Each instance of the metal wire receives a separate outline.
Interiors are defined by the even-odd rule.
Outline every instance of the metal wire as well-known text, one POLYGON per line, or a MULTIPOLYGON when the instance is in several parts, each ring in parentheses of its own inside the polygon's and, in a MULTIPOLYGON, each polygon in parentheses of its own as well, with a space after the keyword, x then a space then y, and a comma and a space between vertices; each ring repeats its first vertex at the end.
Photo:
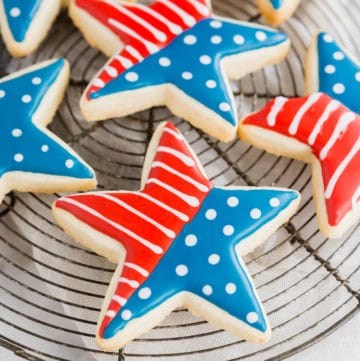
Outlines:
MULTIPOLYGON (((88 46, 81 35, 73 26, 64 12, 52 30, 47 40, 36 54, 23 59, 13 59, 0 46, 0 72, 5 74, 45 59, 61 56, 69 60, 72 67, 71 82, 63 103, 50 128, 73 147, 97 172, 100 189, 122 189, 135 190, 139 188, 142 165, 148 143, 157 124, 164 120, 172 120, 181 130, 199 157, 213 183, 219 186, 238 185, 274 185, 298 189, 302 195, 302 202, 298 214, 263 245, 244 259, 253 278, 273 328, 273 338, 267 345, 259 346, 246 343, 236 338, 181 309, 175 311, 153 330, 131 343, 123 351, 106 353, 99 350, 94 343, 94 331, 102 300, 114 269, 113 265, 90 251, 82 248, 62 232, 51 217, 51 204, 59 195, 39 195, 23 193, 10 193, 0 208, 0 303, 2 310, 0 317, 0 346, 8 349, 22 359, 31 360, 168 360, 173 361, 196 360, 282 360, 321 340, 359 313, 360 288, 360 224, 356 225, 341 240, 327 240, 318 230, 312 197, 311 170, 307 164, 275 156, 238 141, 225 144, 212 138, 172 115, 164 108, 156 108, 135 114, 124 119, 114 119, 97 123, 86 123, 81 116, 78 104, 80 96, 88 82, 106 60, 104 56, 88 46)), ((290 54, 284 62, 245 77, 232 85, 239 111, 243 115, 261 108, 272 97, 282 95, 291 97, 303 94, 303 63, 306 47, 314 31, 319 28, 328 30, 351 50, 360 56, 357 38, 360 34, 360 28, 356 15, 360 14, 360 1, 348 1, 304 0, 293 18, 281 28, 290 35, 293 44, 290 54)), ((250 21, 262 21, 252 0, 213 0, 214 9, 217 14, 250 21)))

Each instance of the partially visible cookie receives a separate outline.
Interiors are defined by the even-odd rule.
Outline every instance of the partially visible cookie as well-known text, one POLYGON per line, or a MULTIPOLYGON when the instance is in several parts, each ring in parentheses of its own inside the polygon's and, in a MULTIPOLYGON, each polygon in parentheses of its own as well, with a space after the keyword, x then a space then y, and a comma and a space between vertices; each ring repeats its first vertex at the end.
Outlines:
POLYGON ((282 97, 278 97, 271 101, 260 111, 244 118, 240 121, 239 134, 241 139, 273 153, 301 160, 311 164, 313 172, 312 180, 314 198, 316 205, 320 229, 324 234, 331 238, 340 237, 353 225, 360 219, 360 116, 347 108, 339 102, 322 93, 315 93, 306 97, 289 99, 282 97))
POLYGON ((1 115, 0 128, 0 203, 9 191, 13 190, 50 193, 64 191, 88 190, 96 187, 96 181, 94 171, 80 159, 70 147, 46 128, 53 116, 63 97, 69 78, 69 65, 63 58, 44 62, 10 75, 0 80, 0 111, 1 115))
POLYGON ((301 0, 255 0, 258 7, 261 13, 270 24, 274 26, 278 26, 284 21, 293 15, 301 0))
POLYGON ((137 4, 129 4, 113 0, 72 0, 70 7, 70 14, 76 24, 84 34, 89 43, 112 57, 87 88, 81 99, 81 109, 86 120, 101 120, 117 116, 123 116, 158 105, 167 105, 173 113, 187 120, 200 129, 221 140, 228 141, 235 137, 238 122, 236 106, 228 78, 237 79, 268 64, 276 63, 282 60, 288 52, 290 42, 285 34, 263 26, 218 17, 213 15, 207 0, 156 0, 149 5, 137 4))
POLYGON ((314 36, 307 53, 306 66, 306 90, 308 94, 320 91, 326 93, 333 98, 338 100, 353 111, 360 114, 360 64, 358 60, 345 49, 338 45, 334 39, 330 34, 323 32, 317 32, 314 36))
POLYGON ((251 280, 241 257, 263 242, 295 213, 300 197, 297 192, 285 189, 258 187, 238 187, 216 188, 206 176, 197 158, 179 131, 170 123, 162 123, 157 129, 149 146, 144 165, 141 190, 137 192, 117 191, 97 192, 69 196, 58 199, 53 206, 54 216, 64 230, 82 244, 118 264, 104 300, 96 333, 97 341, 100 347, 107 350, 119 348, 158 324, 169 313, 177 307, 184 306, 196 314, 240 337, 252 342, 262 343, 268 340, 271 332, 270 327, 251 280))

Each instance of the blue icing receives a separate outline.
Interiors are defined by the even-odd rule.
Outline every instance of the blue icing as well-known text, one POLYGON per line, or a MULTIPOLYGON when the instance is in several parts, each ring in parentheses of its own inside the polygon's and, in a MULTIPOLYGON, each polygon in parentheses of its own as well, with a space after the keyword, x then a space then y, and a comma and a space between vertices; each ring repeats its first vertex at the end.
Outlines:
POLYGON ((10 30, 16 42, 23 42, 25 39, 28 30, 41 4, 42 0, 3 0, 4 8, 10 30))
POLYGON ((274 46, 284 42, 288 39, 285 34, 275 31, 216 18, 209 18, 201 21, 192 28, 184 32, 173 40, 169 45, 128 69, 99 90, 89 95, 93 99, 123 91, 134 90, 153 85, 158 85, 166 83, 172 83, 187 94, 219 115, 231 124, 237 126, 237 114, 228 82, 220 68, 220 60, 227 56, 243 53, 265 47, 274 46))
POLYGON ((238 259, 235 252, 235 246, 247 237, 268 223, 272 221, 298 197, 297 193, 293 191, 262 189, 220 189, 216 188, 211 190, 194 219, 184 227, 152 273, 121 309, 105 330, 103 338, 110 338, 126 327, 127 323, 146 314, 174 295, 182 291, 188 291, 202 298, 246 323, 260 332, 267 332, 267 323, 261 306, 252 284, 243 265, 238 259))
POLYGON ((360 89, 360 65, 351 58, 333 39, 329 34, 323 32, 318 35, 318 40, 317 44, 318 48, 318 53, 319 91, 326 93, 333 98, 338 100, 353 111, 360 114, 360 103, 359 99, 360 89))
POLYGON ((2 116, 0 123, 1 144, 0 161, 0 177, 4 174, 11 171, 19 171, 82 178, 94 178, 94 173, 76 157, 63 148, 59 143, 33 124, 32 117, 40 105, 49 88, 56 80, 64 65, 64 59, 59 59, 48 65, 4 81, 0 83, 0 112, 2 116))
POLYGON ((270 0, 270 2, 275 10, 279 10, 283 4, 283 0, 270 0))

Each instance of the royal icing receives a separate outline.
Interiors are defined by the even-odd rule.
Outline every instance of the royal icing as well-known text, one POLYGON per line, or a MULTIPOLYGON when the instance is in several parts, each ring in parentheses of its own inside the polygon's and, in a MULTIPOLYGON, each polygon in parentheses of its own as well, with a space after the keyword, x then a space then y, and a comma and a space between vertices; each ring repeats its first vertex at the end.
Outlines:
POLYGON ((321 32, 317 36, 317 51, 318 73, 319 82, 317 91, 326 93, 333 98, 338 100, 353 111, 360 114, 360 104, 359 100, 360 88, 360 64, 350 55, 335 42, 331 35, 321 32))
MULTIPOLYGON (((237 115, 235 103, 227 80, 224 76, 221 64, 222 59, 228 56, 247 53, 252 51, 285 43, 289 40, 286 35, 260 26, 214 17, 211 13, 210 8, 205 0, 157 0, 152 5, 128 4, 107 0, 94 1, 76 0, 76 5, 100 22, 125 43, 124 48, 110 60, 86 90, 87 101, 109 96, 116 93, 139 90, 147 87, 171 83, 235 128, 237 124, 237 115)), ((239 68, 243 62, 239 60, 239 68)), ((277 57, 276 51, 273 59, 277 57)))
POLYGON ((1 143, 0 162, 0 182, 2 176, 10 172, 27 172, 84 179, 94 179, 94 172, 80 160, 77 156, 65 149, 58 139, 47 130, 41 129, 33 118, 48 92, 65 66, 64 59, 59 59, 23 73, 13 74, 11 78, 0 81, 0 111, 3 116, 0 125, 1 143))
POLYGON ((282 6, 283 4, 283 0, 269 0, 271 4, 275 10, 279 10, 282 6))
POLYGON ((348 109, 339 102, 322 93, 315 93, 306 97, 289 99, 281 97, 276 98, 272 101, 262 110, 245 118, 242 123, 244 127, 248 125, 260 127, 269 131, 286 136, 308 146, 310 151, 320 162, 328 224, 336 228, 346 215, 358 206, 360 199, 360 116, 348 109))
POLYGON ((140 192, 110 192, 90 193, 64 197, 57 200, 54 207, 66 211, 82 222, 123 245, 126 250, 124 265, 104 318, 100 323, 100 337, 104 339, 112 338, 120 332, 125 332, 129 322, 146 315, 174 296, 184 291, 201 298, 246 324, 250 328, 264 334, 270 329, 251 281, 243 263, 237 259, 235 247, 247 238, 281 217, 285 223, 283 213, 300 197, 295 191, 264 188, 215 188, 204 174, 185 140, 170 122, 162 126, 157 150, 151 163, 151 169, 140 192))

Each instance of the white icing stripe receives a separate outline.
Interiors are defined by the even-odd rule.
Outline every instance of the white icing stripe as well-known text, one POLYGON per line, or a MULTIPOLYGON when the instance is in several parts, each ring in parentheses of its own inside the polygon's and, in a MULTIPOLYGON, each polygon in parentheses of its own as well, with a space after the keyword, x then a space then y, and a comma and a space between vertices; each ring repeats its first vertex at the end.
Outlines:
POLYGON ((100 193, 94 193, 95 196, 103 198, 108 200, 127 210, 145 221, 154 226, 162 232, 168 237, 171 238, 175 238, 176 235, 174 231, 164 226, 142 212, 129 205, 125 202, 115 197, 106 194, 100 193))
POLYGON ((196 0, 188 0, 191 5, 193 5, 196 9, 201 15, 206 16, 210 14, 210 11, 208 7, 202 3, 196 0))
POLYGON ((325 109, 325 110, 315 125, 312 132, 309 137, 308 142, 310 145, 314 145, 317 137, 320 132, 323 125, 328 119, 332 113, 338 109, 340 105, 340 103, 336 100, 331 100, 325 109))
POLYGON ((180 16, 183 21, 187 26, 192 27, 196 22, 195 18, 189 14, 179 7, 168 0, 159 0, 159 2, 160 2, 167 7, 177 14, 179 16, 180 16))
POLYGON ((125 262, 124 265, 124 267, 127 267, 136 271, 140 274, 145 277, 147 277, 149 276, 149 272, 145 269, 141 267, 136 264, 127 262, 125 262))
POLYGON ((118 303, 119 305, 124 306, 126 304, 127 300, 127 299, 124 298, 117 295, 114 295, 112 298, 112 300, 118 303))
POLYGON ((156 254, 163 254, 163 249, 155 244, 145 239, 137 234, 126 228, 120 225, 105 217, 101 214, 93 209, 71 198, 63 198, 61 202, 66 202, 71 204, 83 210, 109 224, 113 227, 117 229, 131 237, 149 249, 156 254))
MULTIPOLYGON (((107 1, 110 5, 130 18, 148 30, 155 36, 158 41, 164 42, 168 39, 167 38, 166 34, 161 31, 134 13, 130 11, 125 7, 122 5, 107 1)), ((136 28, 136 24, 134 24, 134 28, 136 28)))
POLYGON ((282 109, 283 107, 286 103, 288 99, 284 97, 278 97, 276 98, 275 99, 274 104, 268 116, 267 121, 268 125, 271 126, 275 126, 277 117, 279 113, 282 109))
POLYGON ((105 84, 103 80, 99 78, 95 78, 93 82, 92 81, 92 85, 99 88, 103 88, 105 85, 105 84))
POLYGON ((146 48, 150 54, 152 54, 158 51, 159 49, 155 44, 145 39, 140 35, 132 29, 112 18, 109 18, 108 21, 109 23, 121 31, 138 40, 143 43, 146 48))
POLYGON ((126 45, 124 49, 132 56, 138 60, 138 61, 142 61, 144 59, 142 55, 133 47, 129 45, 126 45))
POLYGON ((188 204, 193 207, 198 207, 200 203, 198 199, 196 197, 190 196, 184 193, 165 183, 155 178, 149 178, 146 183, 149 184, 154 183, 170 192, 171 193, 180 198, 188 204))
POLYGON ((194 160, 183 153, 180 152, 172 148, 163 146, 159 146, 161 147, 158 147, 158 152, 162 152, 170 154, 174 156, 184 163, 184 164, 188 166, 193 167, 195 164, 194 160))
POLYGON ((348 165, 352 160, 356 154, 360 151, 360 138, 359 138, 351 150, 340 164, 339 166, 334 173, 330 180, 328 185, 327 186, 325 194, 325 198, 327 199, 331 198, 332 195, 336 185, 339 179, 348 165))
POLYGON ((140 284, 139 283, 138 281, 134 280, 130 280, 126 278, 122 277, 121 276, 118 280, 119 283, 123 283, 127 284, 131 287, 135 289, 136 288, 138 288, 140 284))
POLYGON ((294 136, 297 132, 300 123, 305 113, 310 109, 312 105, 318 101, 321 95, 320 93, 313 93, 315 94, 310 95, 307 100, 301 107, 297 113, 294 117, 292 122, 289 128, 289 133, 294 136))
POLYGON ((106 312, 105 316, 109 317, 110 318, 114 318, 116 316, 116 312, 112 310, 110 310, 106 312))
POLYGON ((114 58, 115 60, 119 61, 122 66, 126 69, 130 68, 133 64, 133 62, 125 57, 120 55, 115 55, 114 58))
POLYGON ((181 33, 185 29, 183 29, 178 25, 168 20, 167 18, 160 14, 154 11, 154 10, 147 6, 145 7, 141 5, 136 4, 132 6, 134 6, 151 15, 159 21, 160 21, 166 25, 172 34, 177 35, 181 33))
POLYGON ((183 221, 187 222, 189 221, 189 217, 185 214, 171 207, 164 203, 149 195, 145 193, 137 193, 137 196, 139 196, 143 197, 147 199, 153 203, 171 213, 176 216, 183 221))
POLYGON ((336 127, 328 141, 321 151, 320 154, 320 160, 324 160, 336 142, 343 132, 345 132, 350 123, 356 119, 356 117, 354 113, 348 112, 341 116, 338 122, 336 127))
POLYGON ((173 136, 177 139, 180 140, 184 140, 183 136, 179 133, 172 129, 167 127, 166 126, 163 130, 163 132, 167 132, 167 133, 172 135, 173 136))
POLYGON ((118 73, 116 69, 114 67, 110 66, 106 66, 104 69, 107 73, 110 76, 114 78, 118 75, 118 73))
POLYGON ((352 205, 353 209, 360 203, 360 185, 352 198, 352 205))
POLYGON ((173 168, 162 162, 154 161, 152 164, 152 168, 158 167, 163 169, 175 175, 189 183, 193 185, 199 190, 202 192, 208 192, 209 190, 207 186, 186 175, 182 173, 181 173, 173 168))

